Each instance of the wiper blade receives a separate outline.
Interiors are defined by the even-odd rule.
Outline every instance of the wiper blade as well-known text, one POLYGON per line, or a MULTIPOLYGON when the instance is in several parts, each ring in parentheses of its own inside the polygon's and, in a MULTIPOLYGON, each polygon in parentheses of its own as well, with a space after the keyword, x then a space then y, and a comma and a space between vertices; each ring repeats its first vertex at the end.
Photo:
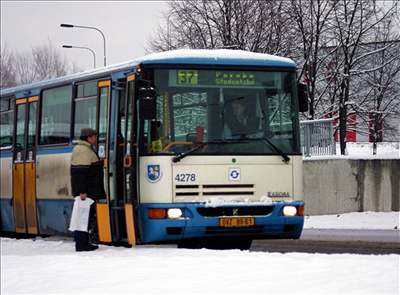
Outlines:
POLYGON ((242 143, 245 141, 241 140, 214 140, 216 141, 211 141, 199 143, 199 145, 188 151, 183 153, 181 153, 174 157, 172 160, 174 163, 178 162, 182 159, 196 151, 202 148, 207 145, 214 144, 225 144, 238 143, 242 143))
POLYGON ((283 159, 284 162, 286 163, 290 161, 290 159, 286 153, 284 152, 278 147, 269 139, 267 137, 253 138, 247 138, 246 136, 245 140, 254 141, 256 141, 260 140, 264 141, 270 145, 283 159))

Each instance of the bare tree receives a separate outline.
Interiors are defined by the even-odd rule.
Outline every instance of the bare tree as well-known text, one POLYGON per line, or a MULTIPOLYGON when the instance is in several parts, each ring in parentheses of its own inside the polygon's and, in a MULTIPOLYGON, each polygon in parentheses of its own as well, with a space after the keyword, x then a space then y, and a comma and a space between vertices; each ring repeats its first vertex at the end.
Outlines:
POLYGON ((366 52, 372 53, 368 59, 364 61, 364 68, 373 69, 361 71, 358 75, 358 79, 360 87, 359 92, 361 96, 357 103, 353 106, 360 118, 364 119, 367 127, 367 133, 373 143, 373 154, 376 154, 376 143, 382 141, 384 131, 387 132, 392 128, 386 121, 390 116, 400 116, 400 34, 392 29, 397 27, 394 17, 390 17, 374 28, 374 40, 364 45, 366 52))
POLYGON ((46 45, 43 45, 32 48, 32 61, 33 71, 37 74, 36 79, 41 80, 48 79, 61 76, 66 75, 68 71, 68 64, 65 58, 60 53, 52 44, 49 40, 46 45))
POLYGON ((384 105, 388 106, 388 93, 393 99, 389 106, 397 106, 398 75, 395 69, 389 70, 389 66, 395 66, 396 55, 393 47, 389 48, 388 42, 394 35, 382 34, 375 38, 374 33, 380 24, 391 19, 399 20, 399 16, 396 12, 397 0, 383 4, 374 0, 317 0, 313 1, 299 0, 282 1, 274 0, 197 0, 175 1, 170 2, 168 11, 165 16, 166 23, 149 42, 149 51, 160 51, 179 48, 236 48, 244 50, 281 55, 294 59, 300 67, 298 79, 306 81, 309 91, 309 108, 308 119, 329 116, 339 120, 340 143, 342 155, 346 152, 347 119, 350 112, 363 113, 365 118, 367 114, 360 111, 364 106, 380 113, 384 105), (387 76, 388 86, 377 88, 380 71, 387 76), (378 48, 367 45, 377 41, 386 43, 378 48), (367 106, 371 101, 375 102, 375 107, 367 106), (382 97, 381 103, 377 97, 382 97))
POLYGON ((49 39, 47 44, 34 47, 29 51, 25 52, 17 52, 13 53, 4 47, 1 53, 1 87, 10 87, 18 85, 31 83, 37 81, 54 78, 78 71, 79 69, 75 64, 71 64, 67 60, 53 45, 49 39))
POLYGON ((23 53, 17 53, 16 55, 14 67, 15 70, 16 82, 17 85, 28 84, 39 80, 38 75, 34 70, 33 63, 33 59, 29 52, 25 52, 23 53))
POLYGON ((155 36, 149 43, 149 51, 161 51, 178 48, 202 48, 206 49, 217 48, 234 48, 258 52, 288 55, 292 46, 288 46, 290 38, 283 37, 294 30, 290 29, 293 25, 284 12, 284 2, 280 2, 268 0, 189 0, 187 1, 172 1, 169 5, 169 10, 165 17, 166 25, 160 28, 155 36))
POLYGON ((0 61, 1 62, 0 67, 1 67, 0 71, 1 75, 0 80, 0 88, 3 88, 12 87, 16 85, 16 81, 14 65, 15 63, 15 58, 12 52, 10 52, 8 48, 4 46, 1 50, 0 61))
MULTIPOLYGON (((314 1, 292 0, 288 12, 296 22, 297 26, 297 33, 301 38, 298 43, 299 47, 298 50, 302 55, 297 59, 299 63, 303 65, 299 74, 298 79, 306 82, 308 88, 309 98, 308 119, 314 119, 316 109, 321 99, 326 93, 331 84, 329 80, 323 88, 321 82, 319 84, 318 77, 327 78, 321 74, 325 69, 327 59, 334 51, 325 50, 332 39, 327 32, 331 28, 330 26, 333 16, 332 12, 337 2, 320 0, 314 1)), ((327 77, 329 79, 334 77, 327 77)))
MULTIPOLYGON (((338 2, 334 10, 334 21, 333 25, 335 34, 335 39, 338 44, 340 59, 339 75, 337 76, 338 90, 337 96, 338 100, 339 126, 340 144, 341 154, 346 154, 346 141, 348 106, 354 93, 351 92, 354 75, 367 71, 361 67, 363 61, 374 52, 361 53, 361 45, 367 42, 371 36, 373 29, 395 12, 395 5, 387 9, 377 7, 375 2, 367 0, 344 0, 338 2)), ((378 69, 367 69, 371 72, 378 69)))

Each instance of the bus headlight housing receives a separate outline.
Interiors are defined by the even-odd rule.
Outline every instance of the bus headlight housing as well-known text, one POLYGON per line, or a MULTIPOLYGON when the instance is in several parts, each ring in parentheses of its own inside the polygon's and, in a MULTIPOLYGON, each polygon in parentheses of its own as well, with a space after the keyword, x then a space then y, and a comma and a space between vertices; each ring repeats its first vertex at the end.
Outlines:
POLYGON ((178 219, 182 217, 183 213, 181 209, 179 208, 171 208, 167 209, 165 208, 151 208, 149 209, 148 210, 148 217, 151 219, 167 219, 165 218, 174 219, 178 219))
POLYGON ((167 214, 168 218, 172 219, 176 219, 181 218, 183 214, 181 209, 177 208, 171 208, 167 210, 167 214))
POLYGON ((294 206, 284 206, 283 211, 283 215, 286 216, 295 216, 297 213, 297 208, 294 206))

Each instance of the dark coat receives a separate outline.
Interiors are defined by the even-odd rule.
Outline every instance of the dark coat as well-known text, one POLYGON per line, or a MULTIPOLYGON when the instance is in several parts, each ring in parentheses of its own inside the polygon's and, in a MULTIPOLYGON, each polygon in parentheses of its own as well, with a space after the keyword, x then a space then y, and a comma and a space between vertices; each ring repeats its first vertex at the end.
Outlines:
POLYGON ((232 134, 230 135, 235 136, 241 136, 250 134, 258 131, 259 123, 259 118, 254 115, 255 116, 246 115, 245 117, 247 122, 245 124, 241 122, 237 118, 233 116, 228 118, 227 120, 228 126, 232 134))
POLYGON ((106 196, 104 189, 104 175, 102 162, 101 162, 89 143, 85 141, 79 141, 74 148, 71 159, 71 184, 73 197, 78 196, 82 193, 86 193, 89 198, 96 200, 105 198, 106 196))

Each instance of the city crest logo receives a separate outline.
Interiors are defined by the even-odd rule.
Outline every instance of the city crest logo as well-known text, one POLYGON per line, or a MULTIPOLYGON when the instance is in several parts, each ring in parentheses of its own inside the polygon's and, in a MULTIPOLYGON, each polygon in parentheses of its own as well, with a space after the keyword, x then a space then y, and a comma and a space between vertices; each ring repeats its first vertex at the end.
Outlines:
POLYGON ((146 175, 149 182, 153 183, 158 182, 161 178, 162 174, 161 172, 160 165, 147 165, 147 171, 146 175))

